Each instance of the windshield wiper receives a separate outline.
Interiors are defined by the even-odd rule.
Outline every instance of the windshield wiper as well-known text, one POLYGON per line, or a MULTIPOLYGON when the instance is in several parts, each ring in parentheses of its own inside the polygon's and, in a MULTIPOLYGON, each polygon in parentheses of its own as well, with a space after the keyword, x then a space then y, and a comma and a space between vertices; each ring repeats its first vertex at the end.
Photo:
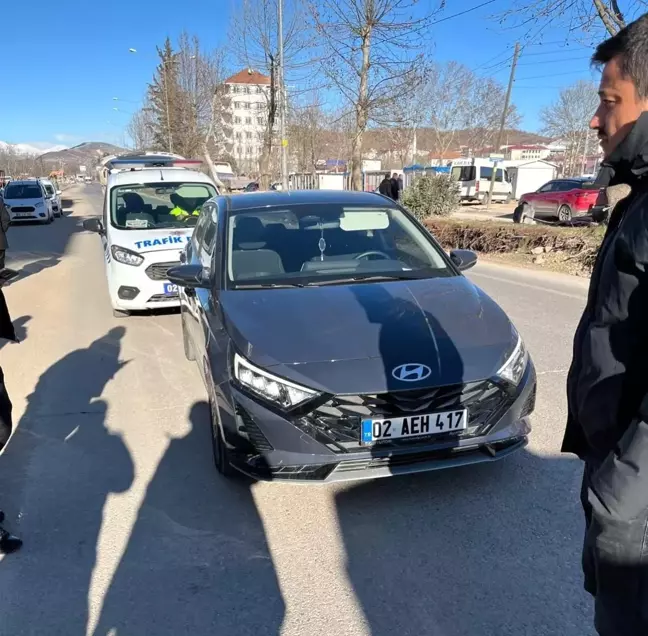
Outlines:
POLYGON ((311 286, 320 286, 359 282, 397 281, 398 280, 416 280, 427 277, 411 273, 406 273, 401 273, 374 275, 359 275, 346 277, 332 280, 320 281, 315 281, 307 285, 311 286))
POLYGON ((303 283, 251 283, 247 284, 236 284, 234 289, 249 289, 284 288, 302 288, 307 286, 303 283))

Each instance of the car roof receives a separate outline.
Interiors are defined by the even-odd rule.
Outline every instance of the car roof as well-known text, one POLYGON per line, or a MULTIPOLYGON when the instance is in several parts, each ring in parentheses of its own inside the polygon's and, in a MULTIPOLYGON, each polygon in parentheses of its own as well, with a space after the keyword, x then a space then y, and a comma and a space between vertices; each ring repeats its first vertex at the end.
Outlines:
POLYGON ((183 182, 206 183, 215 185, 212 179, 208 176, 201 172, 184 168, 162 168, 156 167, 131 170, 125 170, 109 174, 107 182, 107 186, 112 187, 123 185, 151 183, 157 183, 166 181, 173 182, 183 182))
POLYGON ((228 210, 233 211, 266 207, 278 207, 308 204, 318 204, 327 203, 341 205, 363 205, 389 207, 397 207, 392 200, 380 194, 371 192, 339 190, 295 190, 293 191, 273 191, 253 192, 215 197, 220 201, 224 202, 228 210))
POLYGON ((22 180, 13 180, 9 183, 12 185, 21 185, 34 184, 38 184, 40 180, 38 179, 24 179, 22 180))

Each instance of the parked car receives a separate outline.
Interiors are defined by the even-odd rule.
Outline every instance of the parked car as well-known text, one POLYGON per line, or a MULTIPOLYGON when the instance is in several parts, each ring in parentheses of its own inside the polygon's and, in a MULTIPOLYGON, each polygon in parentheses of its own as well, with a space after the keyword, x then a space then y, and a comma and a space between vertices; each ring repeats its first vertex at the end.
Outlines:
POLYGON ((490 193, 491 181, 493 177, 493 169, 496 168, 492 197, 493 202, 509 202, 512 197, 512 186, 508 172, 504 167, 497 167, 493 161, 488 159, 473 158, 471 159, 457 159, 452 162, 450 171, 451 179, 456 182, 460 200, 464 202, 472 202, 477 201, 482 204, 487 204, 490 193))
POLYGON ((54 217, 60 217, 62 214, 61 190, 56 187, 54 183, 47 179, 39 179, 44 188, 51 205, 54 217))
POLYGON ((529 416, 535 406, 535 370, 521 338, 502 309, 460 272, 476 264, 476 254, 460 249, 447 255, 427 230, 401 206, 371 192, 323 191, 255 192, 244 196, 215 196, 204 204, 192 237, 181 252, 182 265, 169 268, 166 276, 179 286, 183 340, 187 359, 196 361, 209 395, 214 459, 217 469, 226 476, 241 472, 258 479, 340 481, 418 472, 499 459, 525 446, 530 429, 529 416))
POLYGON ((6 186, 4 194, 4 203, 9 214, 12 224, 25 221, 39 221, 44 224, 51 223, 54 218, 51 202, 47 195, 44 187, 38 179, 12 181, 6 186))
POLYGON ((570 222, 574 217, 587 215, 591 206, 596 204, 599 188, 594 185, 594 179, 572 178, 570 179, 558 179, 550 181, 539 188, 536 192, 524 194, 519 200, 519 204, 514 212, 514 222, 520 223, 537 218, 556 218, 562 222, 570 222))
POLYGON ((244 192, 255 192, 259 190, 259 183, 254 181, 247 184, 244 189, 244 192))

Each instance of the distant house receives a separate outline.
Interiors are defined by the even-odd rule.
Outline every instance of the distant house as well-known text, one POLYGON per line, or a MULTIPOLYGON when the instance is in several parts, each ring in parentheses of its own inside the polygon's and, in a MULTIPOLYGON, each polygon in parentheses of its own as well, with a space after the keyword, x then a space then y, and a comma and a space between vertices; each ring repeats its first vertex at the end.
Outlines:
POLYGON ((505 159, 511 161, 521 161, 542 160, 548 158, 552 153, 551 149, 548 146, 540 144, 531 144, 525 145, 522 144, 518 145, 503 146, 502 150, 504 151, 505 159))

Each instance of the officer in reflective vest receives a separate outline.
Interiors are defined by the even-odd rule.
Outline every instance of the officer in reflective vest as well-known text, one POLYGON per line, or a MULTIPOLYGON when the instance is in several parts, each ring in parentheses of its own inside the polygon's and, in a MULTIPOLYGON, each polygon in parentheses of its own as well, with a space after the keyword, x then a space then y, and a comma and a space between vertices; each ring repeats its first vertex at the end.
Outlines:
POLYGON ((170 211, 170 215, 176 217, 181 220, 184 220, 192 216, 197 217, 200 213, 200 209, 195 209, 192 213, 185 209, 186 203, 180 196, 175 193, 173 193, 170 198, 171 202, 174 204, 174 208, 170 211))

